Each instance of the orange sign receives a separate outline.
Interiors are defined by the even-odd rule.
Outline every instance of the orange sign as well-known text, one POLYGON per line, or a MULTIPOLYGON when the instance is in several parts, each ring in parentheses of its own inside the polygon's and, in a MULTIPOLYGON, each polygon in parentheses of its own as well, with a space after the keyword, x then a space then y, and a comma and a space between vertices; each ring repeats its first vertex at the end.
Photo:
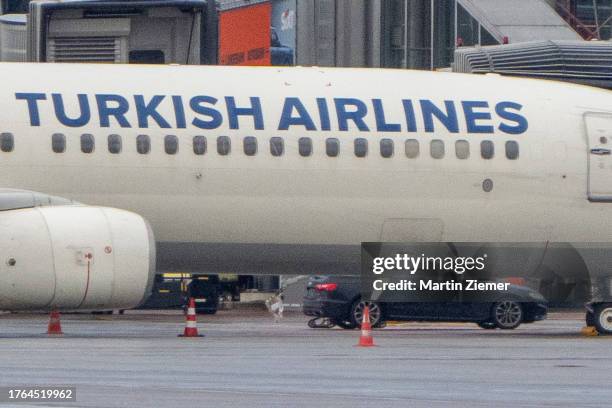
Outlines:
POLYGON ((219 60, 221 65, 236 65, 267 66, 271 64, 270 55, 270 44, 271 4, 267 2, 221 12, 219 20, 219 60))

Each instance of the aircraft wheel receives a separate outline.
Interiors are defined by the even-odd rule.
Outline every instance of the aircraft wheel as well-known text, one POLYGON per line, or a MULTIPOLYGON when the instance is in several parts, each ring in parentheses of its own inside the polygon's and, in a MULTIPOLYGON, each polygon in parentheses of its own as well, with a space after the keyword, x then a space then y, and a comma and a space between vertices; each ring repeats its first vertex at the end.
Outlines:
POLYGON ((595 326, 598 332, 603 335, 612 335, 612 304, 611 303, 598 305, 595 309, 594 318, 595 316, 595 326))

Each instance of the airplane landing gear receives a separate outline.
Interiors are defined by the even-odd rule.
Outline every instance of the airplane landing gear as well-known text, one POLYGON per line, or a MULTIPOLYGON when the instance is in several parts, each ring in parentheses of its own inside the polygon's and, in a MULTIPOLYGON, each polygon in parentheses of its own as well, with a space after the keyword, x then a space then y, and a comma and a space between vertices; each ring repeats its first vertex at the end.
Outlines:
MULTIPOLYGON (((601 303, 603 304, 594 305, 594 310, 593 314, 594 320, 594 325, 599 333, 603 335, 612 335, 612 303, 601 303)), ((587 322, 588 320, 588 313, 587 315, 587 322)))

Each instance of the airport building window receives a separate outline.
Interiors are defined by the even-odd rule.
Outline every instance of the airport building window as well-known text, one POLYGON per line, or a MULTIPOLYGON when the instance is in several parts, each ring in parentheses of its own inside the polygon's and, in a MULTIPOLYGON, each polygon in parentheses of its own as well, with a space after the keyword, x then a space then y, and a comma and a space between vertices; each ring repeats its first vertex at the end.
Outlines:
POLYGON ((494 156, 494 143, 489 140, 485 140, 481 142, 481 155, 483 159, 492 159, 494 156))
POLYGON ((80 138, 81 149, 82 153, 90 154, 93 153, 95 146, 95 142, 94 138, 92 134, 82 134, 80 138))
POLYGON ((166 135, 164 139, 164 146, 166 154, 173 155, 177 154, 178 150, 178 140, 177 136, 173 135, 166 135))
POLYGON ((367 139, 363 138, 356 138, 354 141, 354 153, 356 157, 362 158, 366 156, 367 155, 368 147, 368 143, 367 139))
POLYGON ((12 152, 14 148, 14 138, 13 134, 9 133, 3 133, 1 134, 0 135, 0 150, 3 152, 12 152))
POLYGON ((507 141, 505 145, 506 155, 506 157, 510 160, 517 160, 519 156, 519 147, 518 142, 514 141, 507 141))
POLYGON ((66 139, 64 134, 58 133, 56 133, 52 135, 52 148, 53 152, 58 153, 64 153, 66 149, 66 139))
POLYGON ((455 148, 456 156, 459 159, 464 160, 469 158, 470 153, 470 149, 469 142, 466 140, 457 140, 455 144, 455 148))
POLYGON ((248 136, 243 139, 243 147, 245 155, 250 156, 254 156, 257 152, 257 141, 256 137, 250 136, 248 136))
POLYGON ((270 140, 270 151, 272 155, 278 157, 278 156, 282 156, 284 152, 284 142, 282 138, 280 137, 272 137, 270 140))
POLYGON ((307 157, 311 156, 312 152, 312 139, 308 137, 303 137, 298 140, 299 153, 301 157, 307 157))
POLYGON ((419 141, 415 139, 408 139, 405 144, 405 148, 406 156, 411 159, 417 158, 420 154, 420 150, 419 141))
POLYGON ((430 146, 430 153, 432 158, 436 159, 440 159, 444 158, 445 154, 445 146, 443 141, 438 139, 436 139, 431 141, 430 146))
POLYGON ((121 136, 117 134, 112 134, 108 136, 108 151, 112 154, 118 154, 121 152, 122 148, 122 143, 121 136))
POLYGON ((193 139, 193 148, 194 154, 199 155, 204 155, 206 152, 207 146, 207 142, 206 137, 202 136, 194 136, 193 139))
POLYGON ((136 145, 137 151, 138 153, 143 155, 151 153, 150 152, 150 137, 147 135, 142 135, 142 134, 137 136, 136 141, 136 145))
POLYGON ((326 152, 327 156, 332 157, 337 157, 339 154, 339 140, 336 138, 329 138, 327 139, 326 140, 326 152))
POLYGON ((385 138, 380 140, 380 152, 382 157, 385 158, 389 158, 393 156, 394 152, 394 144, 393 140, 388 138, 385 138))
POLYGON ((227 136, 219 136, 217 139, 217 151, 219 155, 223 155, 224 156, 229 154, 231 150, 231 141, 229 137, 227 136))

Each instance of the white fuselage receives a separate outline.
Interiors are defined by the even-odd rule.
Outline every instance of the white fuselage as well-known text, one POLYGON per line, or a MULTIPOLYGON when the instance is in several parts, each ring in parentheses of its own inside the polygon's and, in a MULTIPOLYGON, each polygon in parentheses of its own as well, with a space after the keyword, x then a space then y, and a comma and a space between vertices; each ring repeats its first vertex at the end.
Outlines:
MULTIPOLYGON (((593 131, 601 142, 612 114, 612 92, 552 82, 485 76, 391 70, 299 68, 260 68, 22 64, 0 64, 3 82, 0 88, 0 131, 14 134, 15 145, 12 153, 0 152, 0 187, 40 191, 90 204, 120 208, 140 214, 149 221, 159 244, 224 245, 288 248, 316 247, 322 255, 326 248, 353 247, 364 241, 442 240, 447 241, 501 241, 612 242, 612 203, 589 201, 589 164, 612 174, 606 155, 589 157, 590 145, 584 114, 604 114, 593 131), (256 97, 262 112, 238 115, 233 125, 227 97, 234 98, 237 108, 252 108, 256 97), (431 125, 422 111, 432 105, 449 115, 449 105, 457 112, 446 123, 430 113, 431 125), (345 115, 338 113, 338 98, 361 101, 368 112, 355 121, 350 113, 362 107, 343 100, 345 115), (82 119, 69 126, 61 123, 52 94, 60 94, 65 116, 82 119), (93 153, 81 152, 80 135, 92 134, 96 142, 93 153), (113 133, 122 138, 121 153, 110 154, 106 138, 113 133), (164 136, 178 136, 178 152, 172 156, 164 151, 164 136), (193 154, 193 136, 206 136, 207 148, 204 155, 193 154), (257 138, 257 154, 245 155, 242 141, 247 135, 257 138), (382 138, 393 140, 394 152, 391 158, 382 158, 379 143, 382 138), (340 141, 340 155, 328 158, 325 145, 329 137, 340 141), (284 139, 284 153, 273 157, 269 146, 272 136, 284 139), (65 153, 52 152, 52 134, 65 135, 65 153), (150 153, 138 154, 136 140, 142 134, 150 136, 150 153), (457 139, 469 142, 469 158, 458 159, 455 149, 457 139), (217 137, 230 137, 231 153, 221 156, 217 150, 217 137), (444 142, 444 158, 433 158, 429 146, 434 139, 444 142), (367 156, 355 157, 354 139, 368 139, 367 156), (509 160, 504 149, 507 141, 518 142, 519 159, 509 160), (312 139, 312 156, 299 155, 299 138, 312 139), (481 156, 481 141, 492 141, 496 151, 490 160, 481 156), (417 158, 407 157, 406 140, 417 139, 420 150, 417 158), (294 105, 287 114, 288 98, 297 98, 308 115, 294 105), (126 108, 117 101, 99 95, 118 95, 128 103, 126 108), (406 111, 404 100, 411 101, 414 119, 406 111), (492 180, 492 191, 484 192, 483 181, 492 180), (152 102, 156 95, 160 96, 147 112, 142 104, 152 102), (87 118, 78 96, 90 107, 87 118), (119 117, 108 112, 113 108, 124 109, 119 117), (31 115, 38 109, 38 121, 31 115)), ((232 271, 231 260, 216 263, 218 271, 232 271)))

